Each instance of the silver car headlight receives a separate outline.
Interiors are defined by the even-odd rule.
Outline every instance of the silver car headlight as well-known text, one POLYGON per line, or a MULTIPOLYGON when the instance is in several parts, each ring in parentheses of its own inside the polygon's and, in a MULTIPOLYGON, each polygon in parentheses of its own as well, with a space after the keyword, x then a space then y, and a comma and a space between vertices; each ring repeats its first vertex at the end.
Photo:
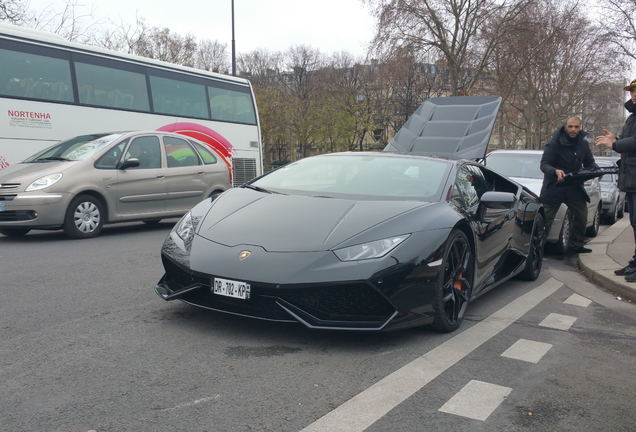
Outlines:
POLYGON ((336 256, 342 261, 354 261, 370 259, 383 257, 409 237, 411 234, 406 234, 380 240, 338 249, 333 251, 336 256))
POLYGON ((48 187, 58 182, 62 177, 62 173, 57 173, 53 174, 50 174, 39 178, 32 182, 24 191, 34 191, 43 189, 48 187))
POLYGON ((186 244, 190 243, 194 239, 195 228, 192 219, 191 213, 189 212, 183 216, 175 226, 173 230, 186 244))

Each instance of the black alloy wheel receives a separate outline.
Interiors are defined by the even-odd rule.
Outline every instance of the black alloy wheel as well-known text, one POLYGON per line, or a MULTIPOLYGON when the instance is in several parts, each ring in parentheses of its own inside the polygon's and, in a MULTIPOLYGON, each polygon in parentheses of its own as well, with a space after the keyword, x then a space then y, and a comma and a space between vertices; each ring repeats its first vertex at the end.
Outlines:
POLYGON ((543 216, 539 213, 535 219, 529 250, 524 269, 518 276, 519 279, 530 281, 533 281, 537 279, 541 271, 544 254, 545 230, 545 225, 543 216))
POLYGON ((474 269, 474 255, 467 236, 463 231, 457 229, 452 231, 447 240, 442 262, 442 268, 436 291, 434 303, 434 318, 433 327, 437 330, 443 332, 450 332, 456 330, 460 325, 464 317, 472 293, 474 269))
POLYGON ((0 233, 8 237, 13 238, 20 238, 25 236, 30 230, 29 228, 2 228, 1 230, 0 228, 0 233))
POLYGON ((103 227, 105 213, 101 201, 92 195, 79 195, 72 200, 67 210, 63 228, 66 235, 71 238, 80 239, 92 238, 99 235, 103 227))

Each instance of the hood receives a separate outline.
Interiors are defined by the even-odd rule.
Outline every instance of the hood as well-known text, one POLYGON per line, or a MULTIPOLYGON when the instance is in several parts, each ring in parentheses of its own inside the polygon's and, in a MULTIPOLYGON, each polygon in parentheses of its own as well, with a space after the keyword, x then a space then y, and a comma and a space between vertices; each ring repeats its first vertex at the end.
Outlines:
POLYGON ((48 161, 50 162, 32 163, 19 163, 11 165, 8 167, 0 170, 0 183, 29 183, 45 175, 63 172, 73 166, 83 161, 48 161))
POLYGON ((501 98, 492 96, 456 96, 427 99, 421 105, 402 127, 384 150, 404 154, 412 154, 459 159, 484 159, 488 144, 501 102, 501 98))
POLYGON ((509 177, 514 181, 520 184, 528 189, 538 196, 539 195, 543 184, 543 179, 528 178, 518 177, 509 177))
MULTIPOLYGON (((212 207, 199 226, 197 234, 207 239, 227 246, 246 245, 259 246, 270 252, 308 252, 329 250, 339 245, 348 239, 370 228, 391 223, 393 218, 412 210, 430 205, 431 203, 408 201, 361 201, 292 195, 268 194, 241 188, 236 188, 228 191, 213 202, 212 207)), ((400 224, 396 223, 395 232, 387 236, 402 234, 400 224)))

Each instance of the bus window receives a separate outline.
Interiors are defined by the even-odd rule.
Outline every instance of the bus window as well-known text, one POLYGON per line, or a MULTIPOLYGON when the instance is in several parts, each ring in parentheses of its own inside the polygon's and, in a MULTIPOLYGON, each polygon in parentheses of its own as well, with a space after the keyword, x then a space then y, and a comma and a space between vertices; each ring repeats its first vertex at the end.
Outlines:
POLYGON ((79 101, 84 104, 141 111, 149 111, 149 105, 145 75, 144 74, 113 68, 84 63, 75 62, 75 68, 79 93, 79 101))
POLYGON ((256 124, 256 118, 249 89, 246 88, 241 92, 240 87, 236 86, 236 90, 232 88, 226 88, 219 86, 208 87, 212 117, 213 120, 227 121, 251 124, 256 124))
POLYGON ((67 102, 73 102, 73 96, 69 61, 64 59, 5 49, 0 48, 0 94, 8 96, 67 102))
POLYGON ((205 118, 209 118, 207 103, 205 99, 205 89, 203 85, 172 79, 159 77, 151 75, 150 80, 154 110, 158 113, 176 115, 186 117, 205 118))

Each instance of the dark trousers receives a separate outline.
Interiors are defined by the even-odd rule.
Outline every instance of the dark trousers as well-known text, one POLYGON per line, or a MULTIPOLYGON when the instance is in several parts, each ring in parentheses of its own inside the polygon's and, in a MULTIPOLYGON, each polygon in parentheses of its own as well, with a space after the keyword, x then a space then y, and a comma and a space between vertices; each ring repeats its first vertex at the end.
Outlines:
MULTIPOLYGON (((629 216, 630 224, 632 228, 634 237, 636 243, 636 192, 626 192, 626 197, 625 195, 629 216)), ((636 249, 631 261, 632 263, 636 264, 636 249)))
MULTIPOLYGON (((587 203, 583 194, 577 193, 572 193, 568 195, 565 203, 568 207, 571 219, 571 232, 570 245, 574 248, 583 247, 584 243, 587 219, 587 203)), ((545 215, 546 233, 549 233, 555 217, 561 204, 544 203, 545 215)))

